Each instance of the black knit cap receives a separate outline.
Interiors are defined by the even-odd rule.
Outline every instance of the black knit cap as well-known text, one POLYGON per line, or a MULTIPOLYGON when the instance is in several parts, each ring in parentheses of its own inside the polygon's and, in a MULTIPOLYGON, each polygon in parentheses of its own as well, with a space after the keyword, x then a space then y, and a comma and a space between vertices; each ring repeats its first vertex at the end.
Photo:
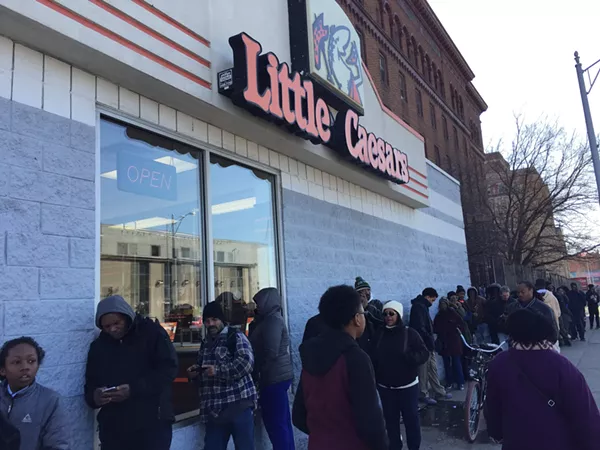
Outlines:
POLYGON ((218 319, 225 323, 225 317, 221 306, 218 302, 214 301, 209 303, 204 307, 203 312, 203 319, 204 323, 208 318, 218 319))

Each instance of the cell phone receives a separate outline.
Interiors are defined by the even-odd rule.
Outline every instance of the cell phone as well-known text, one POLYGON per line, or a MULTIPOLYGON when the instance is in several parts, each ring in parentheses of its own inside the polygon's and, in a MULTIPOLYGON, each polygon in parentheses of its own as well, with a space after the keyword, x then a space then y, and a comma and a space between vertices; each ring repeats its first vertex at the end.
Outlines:
POLYGON ((117 385, 112 387, 110 387, 104 388, 102 392, 104 393, 108 393, 117 391, 118 389, 117 385))

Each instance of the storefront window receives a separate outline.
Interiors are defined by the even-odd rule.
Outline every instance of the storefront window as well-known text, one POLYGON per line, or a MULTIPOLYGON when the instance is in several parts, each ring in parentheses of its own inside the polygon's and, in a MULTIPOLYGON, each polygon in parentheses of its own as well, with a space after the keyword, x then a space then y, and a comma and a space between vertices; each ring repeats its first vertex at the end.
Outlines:
POLYGON ((101 126, 101 298, 117 294, 126 299, 137 313, 154 319, 161 323, 170 334, 179 355, 180 371, 174 390, 175 408, 177 414, 197 409, 198 405, 194 387, 187 382, 184 369, 193 363, 201 337, 201 325, 203 282, 203 261, 200 176, 201 172, 200 152, 193 148, 134 127, 103 120, 101 126))
POLYGON ((277 287, 274 205, 273 201, 273 176, 255 169, 248 168, 213 154, 210 159, 210 196, 214 259, 214 282, 215 296, 223 305, 227 320, 244 328, 253 315, 254 305, 252 298, 261 289, 267 287, 277 287))

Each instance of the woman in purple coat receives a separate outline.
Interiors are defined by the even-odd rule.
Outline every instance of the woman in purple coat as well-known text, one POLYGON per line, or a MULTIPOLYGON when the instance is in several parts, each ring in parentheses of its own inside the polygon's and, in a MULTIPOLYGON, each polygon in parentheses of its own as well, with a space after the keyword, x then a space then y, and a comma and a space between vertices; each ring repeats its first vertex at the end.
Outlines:
POLYGON ((510 339, 510 349, 496 356, 489 365, 487 398, 485 412, 489 435, 493 438, 503 442, 502 450, 542 449, 547 450, 597 450, 600 446, 600 413, 585 379, 579 370, 568 360, 552 349, 557 337, 556 328, 543 316, 529 309, 522 309, 509 314, 507 328, 510 339))

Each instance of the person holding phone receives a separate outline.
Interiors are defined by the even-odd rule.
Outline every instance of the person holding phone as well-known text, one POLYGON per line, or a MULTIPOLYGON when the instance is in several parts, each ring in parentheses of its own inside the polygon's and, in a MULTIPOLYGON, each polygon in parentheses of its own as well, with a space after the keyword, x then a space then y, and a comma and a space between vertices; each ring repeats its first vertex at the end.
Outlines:
POLYGON ((171 445, 173 416, 171 394, 172 384, 176 376, 178 364, 175 350, 166 331, 156 322, 136 314, 128 303, 120 296, 111 296, 99 302, 95 321, 101 332, 98 338, 90 345, 85 376, 85 400, 92 409, 100 409, 98 416, 99 434, 102 450, 168 450, 171 445))
POLYGON ((252 376, 254 365, 254 354, 250 343, 245 335, 235 328, 226 326, 224 313, 220 304, 215 301, 207 304, 203 310, 203 323, 207 330, 207 336, 200 348, 197 363, 187 369, 189 378, 195 381, 199 387, 200 407, 200 420, 206 424, 204 450, 221 450, 227 448, 229 440, 233 438, 236 450, 254 450, 254 411, 257 404, 257 393, 252 376))

